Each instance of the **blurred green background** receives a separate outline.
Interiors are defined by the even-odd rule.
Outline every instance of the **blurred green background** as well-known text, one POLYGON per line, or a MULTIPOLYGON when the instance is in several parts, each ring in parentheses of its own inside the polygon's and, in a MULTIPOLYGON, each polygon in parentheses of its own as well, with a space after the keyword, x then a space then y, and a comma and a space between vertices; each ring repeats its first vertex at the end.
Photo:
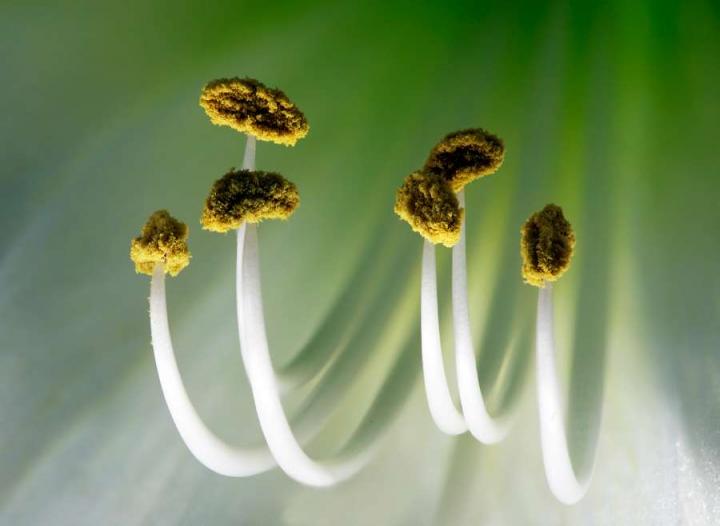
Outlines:
MULTIPOLYGON (((181 524, 198 525, 712 524, 720 514, 720 151, 720 6, 711 1, 512 2, 189 2, 185 1, 51 2, 0 1, 0 458, 0 524, 181 524), (170 316, 180 365, 191 396, 212 430, 236 445, 259 443, 260 435, 237 347, 234 306, 234 238, 201 231, 198 218, 211 182, 242 161, 243 136, 211 125, 197 103, 202 84, 214 77, 251 76, 286 91, 311 121, 310 135, 294 148, 258 144, 258 168, 280 171, 299 186, 303 204, 290 222, 261 226, 264 292, 273 360, 286 364, 341 304, 352 303, 354 342, 339 354, 320 381, 312 410, 328 417, 324 431, 309 450, 321 457, 352 433, 370 407, 381 408, 366 421, 380 440, 379 454, 359 476, 329 491, 301 487, 277 470, 249 479, 226 479, 206 470, 187 452, 164 406, 153 363, 147 315, 148 278, 136 275, 128 258, 129 241, 154 209, 166 208, 191 226, 192 265, 168 286, 170 316), (446 132, 477 125, 504 137, 508 155, 501 171, 467 189, 469 286, 481 377, 495 410, 515 413, 515 426, 506 442, 486 448, 469 437, 447 438, 432 425, 421 386, 418 343, 420 239, 391 213, 395 189, 446 132), (597 465, 587 498, 573 508, 558 505, 546 487, 540 454, 531 341, 536 291, 519 280, 519 228, 524 218, 550 201, 560 204, 578 232, 574 266, 556 287, 558 340, 569 398, 568 430, 576 469, 597 465)), ((449 250, 438 249, 444 341, 450 349, 449 250)), ((287 403, 289 412, 302 410, 302 392, 287 403)))

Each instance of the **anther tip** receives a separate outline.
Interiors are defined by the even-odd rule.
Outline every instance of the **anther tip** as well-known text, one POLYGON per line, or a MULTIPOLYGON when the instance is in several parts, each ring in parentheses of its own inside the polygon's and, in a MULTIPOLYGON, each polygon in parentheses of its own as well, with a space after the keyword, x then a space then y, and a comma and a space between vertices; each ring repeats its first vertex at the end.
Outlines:
POLYGON ((157 264, 162 264, 166 273, 175 276, 187 266, 191 257, 187 242, 190 233, 187 225, 172 217, 167 210, 158 210, 151 215, 142 229, 140 235, 131 241, 130 258, 135 264, 135 269, 137 273, 152 275, 157 264))
POLYGON ((496 172, 502 164, 504 159, 505 149, 502 139, 480 128, 474 128, 457 131, 446 135, 432 150, 424 166, 424 171, 442 176, 450 185, 454 192, 462 190, 466 185, 476 179, 496 172))
POLYGON ((239 228, 245 222, 256 223, 266 219, 287 219, 299 205, 300 197, 296 186, 279 174, 270 172, 242 170, 232 170, 214 183, 206 200, 201 219, 201 223, 204 229, 220 233, 239 228))
POLYGON ((413 230, 432 243, 436 244, 440 243, 449 247, 455 245, 459 240, 464 210, 460 208, 458 200, 455 194, 443 178, 437 175, 417 171, 408 176, 401 187, 397 190, 394 210, 396 214, 410 225, 413 230))
POLYGON ((574 250, 576 239, 572 227, 563 214, 562 208, 554 204, 548 204, 542 210, 531 215, 521 228, 521 237, 522 275, 525 282, 538 287, 543 287, 545 283, 555 281, 568 270, 574 250))
POLYGON ((255 79, 234 77, 218 79, 209 82, 202 90, 199 102, 213 124, 228 126, 240 132, 252 135, 258 139, 288 146, 294 146, 298 140, 306 136, 309 130, 309 125, 304 115, 281 90, 269 88, 255 79))

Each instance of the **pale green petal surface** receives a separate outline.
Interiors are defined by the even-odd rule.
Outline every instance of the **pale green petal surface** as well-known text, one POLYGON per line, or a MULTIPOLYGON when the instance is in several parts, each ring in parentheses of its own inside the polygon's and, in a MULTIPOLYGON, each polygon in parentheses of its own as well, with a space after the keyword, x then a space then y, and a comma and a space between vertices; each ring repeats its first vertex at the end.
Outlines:
MULTIPOLYGON (((507 2, 269 2, 111 1, 0 2, 0 525, 421 525, 512 524, 712 525, 720 515, 720 209, 720 7, 711 1, 507 2), (323 491, 300 486, 278 470, 247 479, 224 478, 205 469, 187 451, 162 400, 150 346, 147 278, 135 274, 126 252, 150 212, 163 208, 190 225, 191 265, 167 284, 170 320, 179 363, 192 400, 209 426, 229 443, 255 445, 262 440, 239 353, 234 310, 235 238, 202 231, 198 219, 211 182, 242 162, 244 136, 210 124, 196 100, 208 79, 246 75, 283 89, 308 117, 311 132, 292 149, 259 142, 257 168, 282 173, 299 187, 303 204, 289 221, 261 224, 265 312, 274 363, 284 365, 319 331, 344 297, 359 302, 351 316, 358 343, 341 350, 312 409, 292 398, 287 411, 327 414, 327 426, 308 450, 321 458, 351 435, 379 392, 390 426, 381 433, 379 451, 366 469, 348 482, 323 491), (490 393, 490 410, 516 412, 508 440, 493 446, 440 434, 430 419, 420 378, 419 299, 421 239, 392 213, 395 190, 446 132, 480 126, 503 137, 507 151, 501 171, 466 187, 469 296, 481 386, 490 393), (539 442, 532 341, 537 289, 521 283, 518 233, 523 220, 549 202, 561 204, 577 235, 573 266, 554 287, 561 374, 569 393, 567 428, 574 467, 589 467, 597 443, 594 478, 587 496, 572 508, 557 503, 546 486, 539 442)), ((450 251, 438 248, 440 312, 451 386, 450 251)))

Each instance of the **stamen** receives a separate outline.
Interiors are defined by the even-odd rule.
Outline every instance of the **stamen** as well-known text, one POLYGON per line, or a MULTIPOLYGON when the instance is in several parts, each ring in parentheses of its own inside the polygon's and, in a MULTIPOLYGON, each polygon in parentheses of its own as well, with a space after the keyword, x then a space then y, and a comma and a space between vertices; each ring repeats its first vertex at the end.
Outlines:
POLYGON ((493 419, 489 414, 480 388, 469 322, 465 246, 465 209, 463 187, 476 178, 493 173, 501 166, 504 156, 504 145, 500 139, 480 129, 470 129, 449 134, 433 149, 422 171, 411 174, 396 193, 395 212, 425 238, 423 253, 421 320, 423 372, 428 403, 433 420, 442 431, 449 434, 459 434, 469 429, 479 441, 490 444, 503 440, 510 426, 506 419, 493 419), (434 247, 430 243, 440 243, 453 248, 452 292, 456 366, 462 413, 456 409, 451 397, 443 365, 437 309, 437 284, 434 247))
POLYGON ((593 466, 579 476, 574 471, 569 453, 565 429, 565 405, 560 392, 560 383, 556 368, 556 351, 554 338, 553 315, 552 283, 567 271, 574 251, 575 237, 573 230, 559 206, 551 204, 530 217, 522 227, 521 252, 523 260, 522 273, 526 283, 539 287, 536 328, 536 354, 538 405, 542 451, 547 481, 551 491, 560 502, 569 505, 576 503, 585 495, 591 481, 593 466))

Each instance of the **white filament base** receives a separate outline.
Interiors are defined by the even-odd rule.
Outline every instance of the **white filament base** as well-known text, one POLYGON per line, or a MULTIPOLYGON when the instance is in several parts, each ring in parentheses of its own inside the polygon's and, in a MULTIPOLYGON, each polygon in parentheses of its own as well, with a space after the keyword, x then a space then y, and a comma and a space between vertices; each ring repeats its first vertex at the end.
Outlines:
POLYGON ((438 314, 435 248, 429 241, 425 240, 423 247, 421 285, 421 339, 423 376, 427 401, 430 413, 437 427, 443 432, 450 435, 456 435, 464 433, 467 429, 464 417, 456 408, 449 390, 444 368, 438 314))
POLYGON ((295 437, 286 416, 281 402, 280 393, 271 360, 266 333, 262 299, 256 224, 245 224, 238 231, 238 308, 238 323, 242 357, 251 388, 260 425, 270 450, 280 468, 296 481, 313 486, 330 486, 350 477, 363 467, 371 453, 371 447, 347 459, 324 463, 313 460, 305 453, 295 437))
POLYGON ((546 476, 551 491, 560 502, 569 505, 577 503, 587 492, 592 474, 592 469, 579 480, 575 475, 569 453, 565 430, 565 415, 564 404, 560 391, 560 384, 556 368, 556 353, 554 340, 552 286, 549 282, 539 290, 536 333, 537 387, 542 452, 546 476))
POLYGON ((153 352, 163 395, 172 418, 182 439, 195 458, 209 469, 221 475, 236 477, 246 477, 266 471, 275 466, 275 461, 266 447, 250 448, 237 448, 230 446, 211 432, 198 415, 187 394, 178 368, 171 339, 167 314, 165 287, 165 275, 162 265, 157 265, 154 270, 151 283, 150 306, 150 316, 153 352))
MULTIPOLYGON (((453 321, 456 367, 458 387, 465 423, 473 436, 482 443, 491 444, 499 442, 506 436, 510 426, 508 418, 494 419, 488 412, 479 383, 477 368, 470 327, 467 288, 465 225, 463 220, 459 242, 452 248, 452 291, 453 321)), ((457 195, 461 207, 464 207, 464 192, 460 191, 457 195)))

